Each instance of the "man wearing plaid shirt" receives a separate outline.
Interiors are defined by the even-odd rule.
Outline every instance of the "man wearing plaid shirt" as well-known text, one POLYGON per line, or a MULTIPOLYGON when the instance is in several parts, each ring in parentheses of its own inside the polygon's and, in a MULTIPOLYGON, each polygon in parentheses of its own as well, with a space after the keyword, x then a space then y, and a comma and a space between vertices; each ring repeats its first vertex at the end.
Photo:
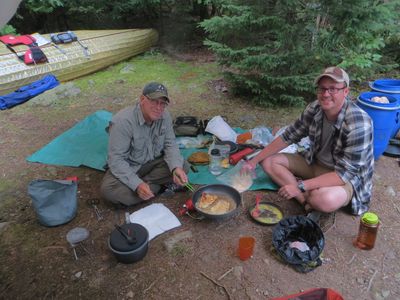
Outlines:
POLYGON ((259 163, 267 174, 280 186, 278 194, 287 199, 294 198, 308 210, 316 210, 322 212, 332 212, 347 205, 353 214, 358 215, 368 210, 371 198, 373 167, 374 169, 373 146, 373 130, 371 118, 366 113, 347 98, 349 94, 349 76, 344 70, 338 67, 329 67, 315 79, 317 100, 309 104, 298 119, 258 155, 248 162, 244 169, 253 169, 259 163), (310 140, 310 148, 300 154, 277 153, 289 145, 298 142, 307 135, 310 140))

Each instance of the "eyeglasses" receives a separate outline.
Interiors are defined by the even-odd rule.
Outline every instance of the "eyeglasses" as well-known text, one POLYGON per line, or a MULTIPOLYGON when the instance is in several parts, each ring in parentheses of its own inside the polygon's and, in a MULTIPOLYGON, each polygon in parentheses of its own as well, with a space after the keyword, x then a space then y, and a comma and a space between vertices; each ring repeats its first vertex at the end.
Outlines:
POLYGON ((168 106, 168 102, 164 100, 153 100, 147 97, 146 98, 152 106, 162 106, 160 107, 164 109, 168 106))
POLYGON ((341 90, 345 89, 346 87, 347 86, 340 88, 336 88, 332 87, 328 88, 316 87, 316 90, 317 94, 324 94, 326 90, 327 92, 328 90, 328 93, 332 95, 336 94, 341 90))

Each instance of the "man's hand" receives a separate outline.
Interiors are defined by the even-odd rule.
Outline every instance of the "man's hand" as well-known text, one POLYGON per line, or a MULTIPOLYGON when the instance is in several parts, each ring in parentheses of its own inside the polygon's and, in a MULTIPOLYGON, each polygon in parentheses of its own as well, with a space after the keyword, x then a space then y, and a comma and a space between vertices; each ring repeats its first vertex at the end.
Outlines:
POLYGON ((295 197, 301 194, 302 193, 298 187, 297 185, 290 184, 282 186, 278 191, 278 194, 282 197, 286 199, 290 199, 295 197))
POLYGON ((181 185, 185 185, 188 181, 187 175, 186 175, 185 171, 181 168, 178 167, 173 170, 173 180, 176 184, 181 185))
POLYGON ((140 198, 144 200, 148 200, 153 197, 155 196, 151 190, 148 184, 144 182, 140 183, 136 190, 136 192, 140 198))

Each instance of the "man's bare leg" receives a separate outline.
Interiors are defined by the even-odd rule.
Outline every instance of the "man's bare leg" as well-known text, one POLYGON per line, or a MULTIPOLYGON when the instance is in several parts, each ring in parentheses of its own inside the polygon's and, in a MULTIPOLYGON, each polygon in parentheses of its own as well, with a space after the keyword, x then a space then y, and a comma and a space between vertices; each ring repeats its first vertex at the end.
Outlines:
MULTIPOLYGON (((276 154, 269 157, 262 161, 261 165, 264 171, 272 178, 274 182, 280 186, 291 184, 297 186, 297 179, 289 169, 289 162, 286 156, 281 154, 276 154)), ((300 204, 305 205, 307 200, 305 194, 307 193, 302 193, 295 197, 295 198, 300 204)))
POLYGON ((322 212, 329 213, 335 211, 348 204, 349 202, 348 196, 344 188, 340 186, 329 187, 319 188, 312 191, 309 194, 307 201, 311 206, 313 208, 317 210, 322 212))

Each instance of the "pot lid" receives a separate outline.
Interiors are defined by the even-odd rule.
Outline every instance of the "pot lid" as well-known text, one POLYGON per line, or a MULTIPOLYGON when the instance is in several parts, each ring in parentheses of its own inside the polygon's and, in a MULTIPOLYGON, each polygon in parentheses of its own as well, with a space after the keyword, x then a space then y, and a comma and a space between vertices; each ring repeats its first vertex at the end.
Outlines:
POLYGON ((149 234, 147 230, 144 226, 134 223, 129 224, 125 224, 119 227, 124 231, 128 237, 133 238, 129 241, 118 229, 112 230, 110 237, 110 245, 114 250, 122 252, 128 252, 139 248, 148 241, 149 234))

